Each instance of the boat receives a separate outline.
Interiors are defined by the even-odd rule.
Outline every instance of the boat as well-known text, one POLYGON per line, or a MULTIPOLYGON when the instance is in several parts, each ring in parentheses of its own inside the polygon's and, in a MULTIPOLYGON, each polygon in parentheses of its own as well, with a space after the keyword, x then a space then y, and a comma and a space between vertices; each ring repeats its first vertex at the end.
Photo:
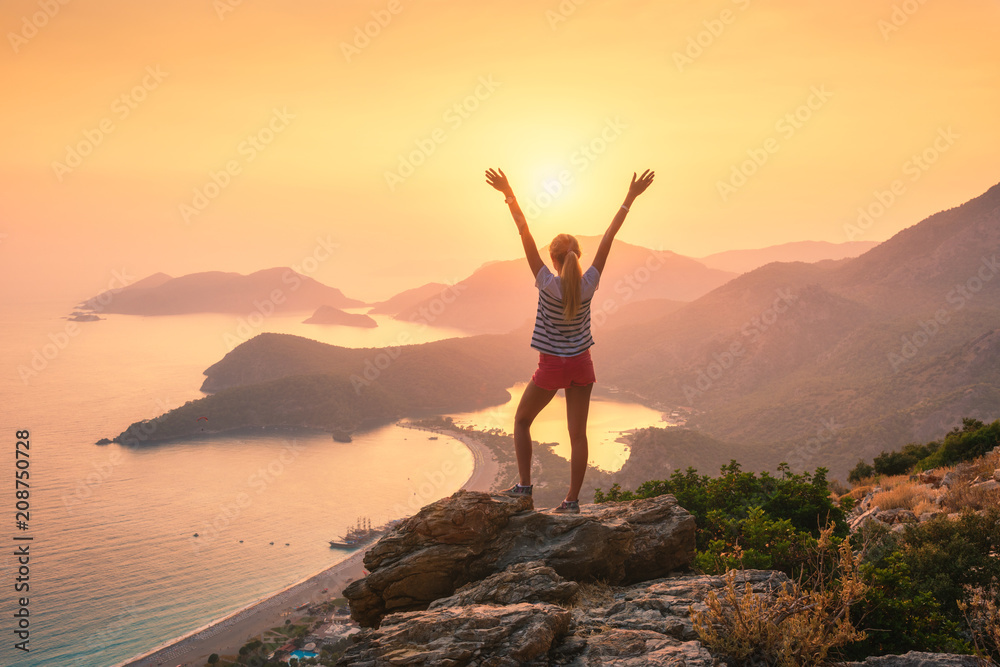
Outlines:
POLYGON ((369 517, 359 517, 353 527, 349 529, 345 535, 341 536, 339 540, 329 540, 330 548, 336 548, 353 549, 361 546, 371 541, 388 530, 386 526, 377 527, 373 528, 369 517))

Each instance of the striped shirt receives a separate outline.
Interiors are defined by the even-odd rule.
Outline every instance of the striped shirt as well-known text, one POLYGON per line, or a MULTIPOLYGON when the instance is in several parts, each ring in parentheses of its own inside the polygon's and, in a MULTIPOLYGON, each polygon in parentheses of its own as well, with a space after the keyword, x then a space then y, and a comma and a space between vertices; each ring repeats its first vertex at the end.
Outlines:
POLYGON ((569 357, 582 353, 594 344, 591 334, 590 306, 592 298, 599 284, 600 274, 596 267, 592 266, 581 276, 581 299, 580 306, 574 318, 568 321, 564 319, 560 277, 554 275, 547 266, 543 265, 536 277, 536 284, 539 294, 535 323, 530 346, 540 352, 557 356, 569 357))

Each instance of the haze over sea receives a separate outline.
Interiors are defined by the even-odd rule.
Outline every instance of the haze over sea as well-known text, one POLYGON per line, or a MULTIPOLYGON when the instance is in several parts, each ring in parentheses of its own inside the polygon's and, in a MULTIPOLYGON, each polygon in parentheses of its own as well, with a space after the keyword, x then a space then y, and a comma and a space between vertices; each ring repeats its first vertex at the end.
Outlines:
MULTIPOLYGON (((0 646, 0 664, 15 667, 49 665, 93 667, 116 664, 339 562, 351 552, 330 549, 326 541, 342 534, 362 515, 378 523, 414 513, 421 506, 460 489, 474 468, 471 453, 453 438, 429 440, 424 433, 391 425, 356 435, 352 444, 334 443, 328 434, 298 432, 212 436, 131 449, 116 445, 94 446, 99 437, 113 437, 129 424, 201 397, 202 371, 227 353, 240 321, 232 315, 194 315, 167 317, 107 316, 106 321, 71 324, 62 318, 72 309, 65 303, 18 305, 3 316, 0 343, 7 373, 0 392, 5 409, 4 430, 13 445, 16 430, 30 430, 30 524, 20 535, 30 535, 31 653, 14 650, 11 635, 0 646), (18 368, 33 369, 24 382, 18 368)), ((266 331, 292 333, 353 348, 435 340, 459 333, 377 317, 380 327, 372 329, 302 325, 303 315, 269 317, 248 335, 266 331)), ((596 399, 592 408, 592 460, 609 469, 618 469, 625 459, 613 431, 656 423, 657 412, 633 405, 596 399)), ((564 422, 564 411, 555 401, 544 414, 536 439, 557 440, 556 422, 564 422)), ((9 586, 17 572, 14 556, 0 560, 0 578, 9 586)), ((3 617, 11 619, 16 599, 3 595, 3 617)), ((492 427, 486 413, 463 420, 492 427)), ((513 408, 509 404, 493 411, 503 421, 513 408)), ((13 498, 12 474, 7 476, 4 497, 13 498)), ((5 540, 14 537, 12 515, 5 540)))

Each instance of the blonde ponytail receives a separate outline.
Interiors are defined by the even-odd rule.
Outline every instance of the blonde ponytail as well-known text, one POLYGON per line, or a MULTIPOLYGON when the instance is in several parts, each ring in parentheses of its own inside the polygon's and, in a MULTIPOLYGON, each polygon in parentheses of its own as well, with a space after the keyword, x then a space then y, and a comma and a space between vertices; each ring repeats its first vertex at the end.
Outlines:
POLYGON ((571 320, 577 315, 581 302, 581 285, 582 271, 579 259, 580 255, 580 247, 576 238, 568 234, 559 234, 550 245, 550 254, 554 261, 561 260, 560 278, 564 320, 571 320))

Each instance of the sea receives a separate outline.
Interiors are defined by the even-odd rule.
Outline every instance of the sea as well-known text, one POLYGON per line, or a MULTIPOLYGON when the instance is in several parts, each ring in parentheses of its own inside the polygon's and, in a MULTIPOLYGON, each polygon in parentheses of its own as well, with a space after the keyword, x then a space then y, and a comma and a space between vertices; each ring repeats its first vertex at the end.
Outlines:
MULTIPOLYGON (((108 314, 98 322, 68 322, 72 303, 46 302, 7 307, 0 323, 2 435, 9 442, 3 468, 0 540, 8 545, 0 553, 0 666, 106 667, 134 657, 341 561, 352 553, 328 546, 360 520, 377 525, 415 513, 420 507, 459 490, 474 470, 471 452, 454 439, 392 425, 355 434, 352 443, 337 443, 326 433, 295 431, 201 436, 137 448, 95 444, 100 438, 116 436, 129 424, 202 397, 203 372, 241 341, 265 331, 294 334, 337 345, 362 348, 425 342, 464 334, 376 315, 377 329, 302 324, 302 314, 247 318, 219 314, 149 317, 108 314)), ((591 410, 591 459, 598 466, 616 471, 628 457, 618 438, 625 429, 660 424, 658 412, 609 397, 595 398, 591 410)), ((533 438, 558 444, 556 452, 569 457, 564 408, 557 397, 538 419, 533 438)), ((511 402, 485 411, 453 416, 464 423, 511 428, 513 411, 524 385, 511 387, 511 402)))

